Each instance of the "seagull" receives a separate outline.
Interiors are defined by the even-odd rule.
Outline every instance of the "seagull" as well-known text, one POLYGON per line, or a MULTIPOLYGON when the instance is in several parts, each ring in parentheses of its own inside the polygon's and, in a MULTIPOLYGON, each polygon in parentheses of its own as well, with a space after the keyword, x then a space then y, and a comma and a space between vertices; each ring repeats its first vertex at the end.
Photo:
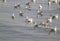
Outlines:
POLYGON ((52 23, 52 17, 51 17, 45 22, 48 23, 52 23))
POLYGON ((55 35, 57 31, 57 27, 55 25, 55 28, 50 28, 49 35, 53 32, 54 34, 55 35))
POLYGON ((30 6, 26 6, 25 8, 30 11, 31 11, 31 10, 30 6))
POLYGON ((34 27, 37 28, 45 28, 43 27, 47 25, 43 22, 39 24, 38 25, 35 21, 34 27))
POLYGON ((35 22, 33 22, 34 26, 34 30, 36 28, 38 28, 38 24, 35 22))
POLYGON ((53 19, 58 19, 58 14, 54 15, 52 16, 51 14, 52 18, 53 19))
POLYGON ((17 3, 17 6, 20 7, 20 5, 21 4, 17 3))
POLYGON ((2 0, 3 3, 6 3, 6 0, 2 0))
POLYGON ((31 2, 35 3, 37 1, 35 0, 31 0, 31 2))
POLYGON ((26 7, 25 8, 30 11, 31 11, 30 3, 28 3, 30 2, 26 3, 26 7))
POLYGON ((23 16, 22 10, 21 12, 20 10, 19 16, 23 16))
POLYGON ((41 12, 39 11, 38 10, 37 17, 42 16, 43 16, 42 10, 41 12))
POLYGON ((12 15, 12 19, 16 18, 15 17, 14 12, 12 15))
POLYGON ((34 26, 34 30, 36 28, 42 28, 42 25, 40 24, 35 23, 37 22, 33 22, 34 26))
POLYGON ((48 4, 48 6, 51 6, 51 1, 49 1, 48 4))
POLYGON ((42 10, 42 6, 43 5, 39 4, 39 9, 42 10))
POLYGON ((55 15, 56 19, 58 19, 58 14, 55 15))
POLYGON ((25 22, 29 24, 32 24, 33 23, 33 19, 28 17, 27 15, 25 22))
POLYGON ((18 3, 19 4, 15 4, 14 8, 16 8, 16 9, 20 7, 20 4, 18 3))

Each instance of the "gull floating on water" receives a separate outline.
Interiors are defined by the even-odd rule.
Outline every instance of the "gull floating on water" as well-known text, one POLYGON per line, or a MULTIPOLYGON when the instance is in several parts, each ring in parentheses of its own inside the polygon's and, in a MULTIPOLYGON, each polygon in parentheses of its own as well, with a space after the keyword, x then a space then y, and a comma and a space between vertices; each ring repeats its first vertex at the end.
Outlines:
POLYGON ((47 28, 49 26, 47 24, 43 22, 39 24, 38 25, 35 21, 34 28, 47 28))
POLYGON ((52 17, 51 17, 45 22, 48 23, 52 23, 52 17))
POLYGON ((28 3, 30 2, 26 3, 26 7, 25 8, 30 11, 31 11, 30 3, 28 3))
POLYGON ((52 19, 58 19, 58 14, 54 15, 53 14, 52 19))
POLYGON ((38 11, 37 16, 37 17, 42 16, 43 16, 43 15, 42 11, 38 11))
POLYGON ((39 4, 39 9, 42 10, 42 6, 43 5, 39 4))
POLYGON ((18 3, 19 4, 15 4, 14 8, 16 8, 16 9, 20 7, 20 4, 18 3))
POLYGON ((38 28, 39 27, 39 23, 38 25, 35 21, 33 24, 34 24, 34 28, 38 28))
POLYGON ((51 1, 49 1, 48 4, 48 6, 51 6, 51 1))
POLYGON ((16 18, 15 17, 14 12, 12 15, 12 19, 16 18))
POLYGON ((29 24, 32 24, 33 23, 33 19, 28 17, 27 15, 25 22, 29 24))
POLYGON ((22 10, 21 12, 20 10, 19 16, 23 16, 22 10))
POLYGON ((53 32, 54 34, 55 35, 57 31, 57 27, 55 25, 55 28, 50 28, 49 35, 53 32))

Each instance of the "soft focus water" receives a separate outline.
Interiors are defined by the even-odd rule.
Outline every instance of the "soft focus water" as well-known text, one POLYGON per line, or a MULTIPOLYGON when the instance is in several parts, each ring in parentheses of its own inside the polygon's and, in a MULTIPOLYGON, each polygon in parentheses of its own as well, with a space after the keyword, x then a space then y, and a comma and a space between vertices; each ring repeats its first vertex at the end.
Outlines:
POLYGON ((53 4, 49 7, 47 3, 48 3, 47 0, 36 0, 36 3, 31 3, 33 2, 30 3, 32 10, 31 11, 25 10, 25 4, 28 2, 30 2, 30 0, 7 0, 7 3, 4 3, 0 0, 0 41, 60 41, 60 10, 57 9, 60 8, 60 6, 59 6, 57 2, 57 4, 55 3, 53 4), (38 23, 40 23, 46 20, 46 18, 49 18, 51 14, 53 15, 58 14, 59 16, 58 20, 54 20, 52 24, 53 28, 55 26, 57 26, 58 30, 57 34, 56 35, 50 34, 52 35, 48 35, 48 31, 46 32, 42 29, 35 29, 34 31, 33 26, 33 24, 30 25, 25 23, 25 17, 20 17, 19 15, 19 11, 22 11, 24 14, 24 16, 28 16, 34 18, 32 19, 38 23), (38 18, 36 18, 37 10, 40 3, 43 7, 42 12, 43 10, 43 15, 45 16, 38 18), (14 9, 14 4, 16 3, 20 3, 21 4, 21 8, 17 9, 14 9), (13 12, 14 13, 16 17, 13 21, 11 18, 13 12))

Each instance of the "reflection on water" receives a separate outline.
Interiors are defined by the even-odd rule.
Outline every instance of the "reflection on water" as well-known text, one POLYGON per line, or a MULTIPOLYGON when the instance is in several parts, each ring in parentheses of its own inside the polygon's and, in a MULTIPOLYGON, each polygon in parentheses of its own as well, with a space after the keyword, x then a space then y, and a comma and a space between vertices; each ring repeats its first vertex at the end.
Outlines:
POLYGON ((58 13, 59 16, 60 14, 59 15, 60 11, 60 10, 57 9, 60 7, 58 4, 54 3, 51 3, 53 4, 49 7, 47 3, 47 0, 36 0, 36 3, 32 3, 32 1, 30 4, 32 9, 33 10, 29 11, 25 9, 25 4, 28 2, 30 2, 30 0, 22 0, 24 1, 20 0, 7 0, 7 3, 2 3, 2 1, 0 0, 0 41, 59 41, 60 39, 60 24, 59 26, 60 22, 60 15, 58 20, 54 20, 54 23, 53 21, 52 26, 57 26, 58 30, 57 34, 56 35, 50 34, 52 35, 48 35, 48 31, 46 32, 45 33, 44 29, 39 29, 41 28, 37 29, 33 29, 33 24, 30 25, 25 23, 25 16, 28 16, 34 18, 32 19, 38 23, 40 23, 44 21, 45 20, 47 19, 45 18, 49 18, 51 14, 54 15, 58 13), (36 16, 38 10, 37 10, 39 5, 40 3, 43 7, 42 12, 43 10, 43 16, 38 18, 36 16), (22 8, 16 9, 14 9, 14 4, 19 2, 21 7, 22 8), (19 12, 22 11, 24 13, 24 17, 19 16, 19 12), (13 21, 11 18, 13 12, 14 13, 16 17, 13 21))

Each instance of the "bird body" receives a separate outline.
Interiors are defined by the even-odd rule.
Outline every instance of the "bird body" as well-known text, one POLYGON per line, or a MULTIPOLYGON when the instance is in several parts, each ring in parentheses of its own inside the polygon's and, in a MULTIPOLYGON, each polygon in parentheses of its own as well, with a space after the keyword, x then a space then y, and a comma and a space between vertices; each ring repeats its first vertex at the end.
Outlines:
POLYGON ((2 0, 3 3, 6 3, 6 0, 2 0))
POLYGON ((35 3, 37 1, 35 0, 31 0, 31 2, 35 3))
POLYGON ((28 18, 28 17, 27 15, 25 22, 29 24, 32 24, 33 23, 33 19, 32 18, 28 18))
POLYGON ((14 13, 13 12, 12 19, 16 18, 15 17, 14 13))
POLYGON ((19 16, 23 16, 23 14, 20 10, 19 16))
POLYGON ((18 3, 19 4, 15 4, 14 8, 17 8, 15 9, 20 8, 20 4, 18 3))
POLYGON ((55 28, 50 28, 49 35, 52 33, 54 33, 54 35, 55 35, 57 31, 57 27, 55 25, 55 28))

